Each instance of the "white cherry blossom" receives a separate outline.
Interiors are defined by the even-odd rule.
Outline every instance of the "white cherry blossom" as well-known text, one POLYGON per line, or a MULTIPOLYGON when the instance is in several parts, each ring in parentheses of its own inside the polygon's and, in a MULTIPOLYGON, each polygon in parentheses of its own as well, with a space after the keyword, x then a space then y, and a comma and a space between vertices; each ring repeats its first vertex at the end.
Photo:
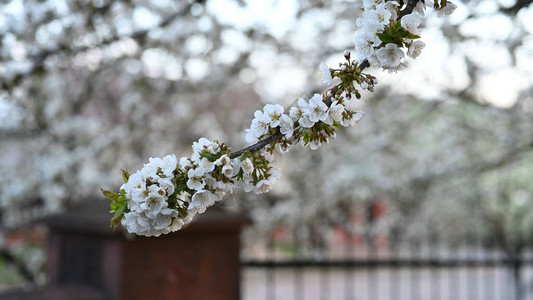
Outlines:
POLYGON ((151 194, 145 200, 140 206, 140 207, 144 213, 145 213, 148 218, 151 218, 155 216, 159 213, 161 209, 166 208, 168 204, 164 196, 162 196, 151 194))
POLYGON ((188 168, 192 166, 191 160, 187 157, 181 157, 179 163, 180 168, 184 169, 188 168))
POLYGON ((445 7, 437 11, 437 15, 439 18, 445 16, 451 15, 455 10, 457 7, 457 5, 449 1, 447 1, 447 3, 445 7))
POLYGON ((397 45, 392 43, 389 43, 384 46, 386 47, 381 48, 378 50, 376 52, 377 57, 382 66, 385 67, 390 68, 398 66, 400 63, 401 58, 405 56, 404 52, 400 49, 399 49, 397 45))
POLYGON ((390 24, 390 20, 392 16, 391 12, 386 8, 384 3, 382 3, 377 5, 376 4, 376 8, 371 10, 366 10, 362 15, 366 22, 370 22, 369 23, 378 25, 381 30, 384 26, 390 24))
POLYGON ((311 128, 313 125, 314 127, 315 122, 311 121, 310 116, 310 114, 306 113, 300 118, 298 122, 301 127, 306 128, 311 128))
POLYGON ((220 149, 220 145, 218 143, 212 142, 211 143, 207 145, 206 150, 212 154, 216 154, 219 153, 220 149))
MULTIPOLYGON (((327 106, 323 101, 322 95, 318 94, 315 94, 309 101, 307 105, 303 107, 304 113, 308 115, 311 122, 325 121, 327 118, 327 111, 328 107, 327 106)), ((299 103, 300 105, 300 100, 299 103)))
POLYGON ((175 189, 175 187, 173 183, 172 182, 171 178, 159 178, 157 182, 160 188, 161 188, 165 191, 166 195, 170 195, 174 193, 175 189))
POLYGON ((259 137, 267 133, 269 128, 269 125, 272 120, 268 114, 264 113, 261 111, 257 110, 254 114, 254 118, 255 117, 252 121, 251 129, 251 133, 256 137, 259 137))
POLYGON ((153 219, 153 228, 157 230, 163 230, 169 226, 172 222, 172 214, 177 215, 177 213, 175 210, 166 208, 168 209, 162 209, 160 213, 156 215, 153 219))
POLYGON ((384 5, 387 10, 391 13, 391 15, 390 19, 392 20, 396 20, 398 16, 397 13, 397 8, 400 6, 398 2, 396 1, 389 1, 384 4, 384 5))
POLYGON ((214 162, 209 161, 208 159, 204 157, 198 163, 198 169, 201 169, 203 172, 203 174, 209 173, 213 171, 215 168, 216 167, 214 162))
POLYGON ((270 124, 271 127, 274 128, 278 126, 279 126, 281 116, 283 115, 284 111, 284 107, 278 104, 266 104, 263 110, 266 115, 271 119, 270 124))
POLYGON ((363 5, 365 8, 365 9, 374 7, 374 6, 379 4, 383 2, 383 0, 363 0, 363 5))
POLYGON ((279 169, 278 168, 272 167, 270 171, 269 170, 269 175, 268 179, 272 185, 276 184, 281 176, 281 173, 279 169))
POLYGON ((412 58, 414 58, 418 57, 421 53, 425 46, 425 43, 421 41, 414 41, 409 47, 407 53, 408 56, 412 58))
POLYGON ((176 156, 172 154, 164 157, 163 156, 162 163, 162 172, 165 176, 170 177, 176 169, 178 162, 176 156))
POLYGON ((330 85, 332 80, 333 79, 331 74, 330 69, 325 62, 321 62, 319 66, 319 70, 321 75, 321 79, 325 84, 330 85))
POLYGON ((421 17, 418 13, 414 12, 414 13, 409 14, 402 17, 401 22, 401 26, 408 31, 413 34, 418 35, 421 33, 421 29, 418 27, 420 26, 422 22, 421 17))
POLYGON ((288 116, 289 115, 283 114, 280 119, 280 132, 287 138, 291 138, 293 134, 294 128, 294 124, 293 120, 288 116))
POLYGON ((245 137, 246 142, 250 144, 254 144, 260 141, 259 140, 259 139, 252 130, 253 129, 245 129, 246 134, 245 137))
POLYGON ((149 163, 145 164, 141 170, 141 172, 142 176, 148 179, 155 180, 157 180, 160 176, 158 175, 158 171, 164 167, 163 160, 160 158, 156 158, 150 157, 149 159, 149 163))
POLYGON ((329 110, 329 114, 333 120, 339 123, 342 121, 343 117, 343 113, 345 109, 343 105, 338 103, 338 101, 334 101, 331 105, 330 109, 329 110))
POLYGON ((192 196, 192 200, 188 208, 189 211, 192 211, 196 213, 203 213, 208 208, 206 207, 212 206, 215 202, 216 198, 214 194, 206 190, 199 190, 192 196))
POLYGON ((257 194, 260 194, 265 193, 269 191, 273 188, 273 184, 268 180, 265 179, 261 180, 256 184, 254 188, 254 192, 257 194))
POLYGON ((128 182, 122 185, 121 189, 124 189, 126 193, 126 196, 131 199, 132 198, 141 195, 143 195, 146 190, 146 182, 144 177, 143 177, 141 172, 136 172, 130 176, 128 182))
POLYGON ((225 154, 222 156, 213 163, 217 166, 223 166, 232 164, 232 161, 230 157, 226 154, 225 154))
MULTIPOLYGON (((303 114, 303 110, 299 107, 291 107, 289 111, 289 115, 290 117, 293 121, 297 121, 300 119, 303 114)), ((301 99, 300 97, 299 99, 301 99)), ((303 101, 305 101, 304 99, 303 101)))
POLYGON ((144 233, 150 232, 151 228, 149 219, 143 214, 134 212, 129 212, 124 214, 124 218, 121 220, 121 224, 128 229, 129 232, 141 235, 144 233))
POLYGON ((340 124, 346 127, 347 126, 354 126, 361 120, 364 115, 364 112, 358 111, 357 111, 348 119, 343 119, 343 122, 340 124))
POLYGON ((199 169, 190 169, 187 174, 188 178, 187 185, 188 188, 195 190, 200 190, 204 188, 205 184, 204 177, 203 178, 204 173, 203 169, 197 168, 199 169))
POLYGON ((211 143, 208 139, 201 137, 197 142, 193 142, 192 149, 193 147, 193 153, 191 157, 191 159, 194 163, 195 162, 201 159, 200 153, 204 150, 206 150, 208 145, 212 144, 211 143))
POLYGON ((185 224, 184 219, 176 218, 174 218, 172 222, 167 228, 169 232, 174 232, 180 230, 183 226, 185 224))
POLYGON ((222 168, 222 174, 228 178, 231 178, 233 175, 234 171, 234 167, 231 165, 224 165, 222 168))
POLYGON ((254 170, 254 166, 252 162, 249 158, 244 159, 246 160, 241 161, 240 165, 245 175, 250 175, 253 171, 254 170))
POLYGON ((364 60, 369 58, 374 55, 374 49, 372 45, 367 41, 361 38, 356 37, 355 44, 355 52, 360 56, 358 57, 360 60, 364 60))

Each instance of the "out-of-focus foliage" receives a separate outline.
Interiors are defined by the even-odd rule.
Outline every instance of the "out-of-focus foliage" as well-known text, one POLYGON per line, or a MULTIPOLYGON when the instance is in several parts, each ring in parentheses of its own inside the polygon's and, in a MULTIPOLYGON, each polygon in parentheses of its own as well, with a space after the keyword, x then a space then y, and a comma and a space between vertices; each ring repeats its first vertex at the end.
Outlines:
MULTIPOLYGON (((70 205, 100 197, 98 186, 114 190, 120 183, 119 169, 139 169, 150 156, 190 154, 190 145, 201 136, 222 141, 236 149, 244 146, 244 128, 248 127, 254 110, 269 102, 287 105, 299 97, 322 89, 316 68, 322 59, 332 66, 342 60, 342 50, 350 49, 359 5, 353 1, 236 1, 229 0, 185 1, 30 1, 14 0, 0 5, 0 188, 1 230, 11 230, 45 214, 65 209, 70 205)), ((392 238, 410 237, 419 238, 435 230, 453 240, 474 232, 493 238, 499 229, 502 245, 517 245, 532 238, 532 196, 533 160, 531 154, 533 138, 532 52, 533 8, 526 2, 479 0, 461 4, 447 24, 429 12, 424 35, 427 47, 406 72, 388 75, 375 70, 380 82, 375 96, 365 94, 360 104, 367 114, 358 127, 342 134, 320 153, 296 148, 277 163, 284 173, 273 193, 262 197, 237 197, 237 208, 248 210, 257 222, 253 234, 279 223, 298 227, 302 241, 318 246, 328 223, 357 229, 346 212, 379 201, 387 203, 387 218, 376 224, 376 231, 387 231, 392 238)))

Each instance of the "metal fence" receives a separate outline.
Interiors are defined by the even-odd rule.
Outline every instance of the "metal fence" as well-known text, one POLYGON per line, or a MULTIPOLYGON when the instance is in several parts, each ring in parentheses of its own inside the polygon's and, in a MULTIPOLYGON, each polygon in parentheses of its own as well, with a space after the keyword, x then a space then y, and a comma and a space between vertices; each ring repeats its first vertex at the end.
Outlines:
POLYGON ((277 228, 261 245, 254 244, 255 249, 243 251, 241 292, 243 299, 344 299, 399 300, 403 299, 468 300, 520 300, 533 299, 533 251, 521 250, 519 254, 511 255, 495 243, 471 237, 453 245, 434 236, 425 240, 413 242, 405 241, 392 245, 387 237, 377 236, 370 240, 357 235, 334 232, 329 234, 327 245, 322 245, 321 250, 302 250, 290 229, 277 228))

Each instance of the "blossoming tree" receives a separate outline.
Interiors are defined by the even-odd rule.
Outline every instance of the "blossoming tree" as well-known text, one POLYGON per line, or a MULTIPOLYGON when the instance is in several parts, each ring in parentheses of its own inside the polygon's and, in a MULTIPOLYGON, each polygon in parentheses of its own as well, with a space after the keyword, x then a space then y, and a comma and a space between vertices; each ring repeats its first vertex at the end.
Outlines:
MULTIPOLYGON (((324 89, 311 70, 323 59, 340 74, 339 61, 351 69, 341 51, 351 48, 355 17, 365 12, 363 3, 336 1, 284 1, 287 9, 266 9, 260 5, 269 1, 101 1, 87 2, 14 0, 0 4, 1 61, 0 124, 0 245, 3 253, 24 253, 20 246, 2 242, 44 214, 54 213, 96 199, 99 187, 117 188, 123 183, 113 170, 121 168, 139 169, 146 157, 190 152, 190 145, 201 135, 236 147, 253 134, 240 134, 260 102, 285 104, 284 114, 291 118, 290 102, 305 94, 305 102, 324 89)), ((480 2, 457 2, 461 9, 450 18, 435 19, 440 10, 427 9, 422 24, 411 32, 424 38, 413 40, 413 44, 427 43, 424 53, 406 68, 409 55, 416 56, 416 47, 396 46, 405 53, 399 64, 385 55, 386 42, 374 49, 384 55, 385 71, 363 69, 381 80, 375 94, 366 92, 375 88, 365 80, 354 85, 366 100, 343 99, 343 103, 354 103, 353 111, 365 110, 367 118, 354 130, 338 131, 339 139, 321 151, 297 150, 278 157, 274 165, 283 169, 283 178, 269 194, 249 193, 237 206, 249 212, 256 222, 245 239, 246 243, 280 223, 297 229, 301 243, 325 243, 327 226, 342 226, 357 231, 349 221, 350 207, 362 207, 377 198, 387 199, 389 224, 398 235, 420 236, 436 219, 461 221, 465 230, 481 219, 466 206, 474 198, 473 182, 457 184, 458 178, 474 180, 486 176, 468 169, 499 171, 528 150, 531 114, 531 89, 518 85, 519 99, 512 108, 495 108, 485 99, 487 87, 493 99, 501 97, 496 91, 512 94, 517 84, 531 77, 527 0, 510 3, 480 2), (484 84, 495 73, 502 74, 495 84, 484 84), (394 68, 406 70, 401 73, 388 75, 394 68)), ((20 257, 35 271, 41 264, 33 255, 20 257)), ((360 66, 368 53, 352 49, 350 61, 357 59, 360 66)), ((356 32, 357 46, 374 45, 374 41, 363 42, 365 29, 356 32)), ((244 188, 245 183, 235 178, 222 178, 230 183, 244 188)), ((211 189, 212 180, 201 176, 206 188, 211 189)), ((330 71, 332 87, 341 81, 330 71)), ((495 216, 507 209, 493 205, 495 216)), ((321 63, 324 77, 330 69, 321 63)), ((367 59, 379 63, 378 54, 367 59)), ((300 124, 293 123, 293 137, 300 124)), ((282 151, 289 149, 278 143, 277 148, 282 151)), ((256 139, 266 140, 272 132, 256 139)), ((319 146, 313 140, 307 148, 319 146)), ((490 226, 475 226, 490 231, 490 226)))

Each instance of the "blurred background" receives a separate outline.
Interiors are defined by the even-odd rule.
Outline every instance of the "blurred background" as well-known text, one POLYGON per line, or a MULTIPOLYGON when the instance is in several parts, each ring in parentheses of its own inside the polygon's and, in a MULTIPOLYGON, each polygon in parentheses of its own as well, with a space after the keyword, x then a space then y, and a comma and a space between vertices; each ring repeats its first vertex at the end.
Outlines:
MULTIPOLYGON (((242 234, 240 287, 243 299, 486 299, 533 299, 533 122, 533 7, 530 0, 474 0, 460 3, 452 17, 439 19, 431 8, 427 10, 422 37, 427 46, 419 58, 410 61, 408 70, 392 75, 373 68, 368 71, 380 79, 374 94, 364 93, 359 105, 366 115, 356 128, 341 129, 329 145, 316 151, 297 146, 274 162, 284 174, 275 188, 266 195, 236 193, 219 205, 249 215, 254 222, 242 234)), ((319 81, 318 64, 323 60, 333 67, 343 60, 342 51, 352 49, 354 30, 361 5, 358 1, 270 0, 218 0, 192 1, 120 0, 116 1, 17 0, 0 3, 0 291, 21 287, 46 285, 46 230, 35 221, 102 198, 99 189, 117 190, 121 182, 120 169, 138 170, 149 158, 174 153, 179 157, 191 155, 191 143, 201 137, 222 141, 236 150, 245 147, 244 129, 249 127, 254 111, 271 102, 289 107, 297 97, 308 97, 327 88, 319 81)))

